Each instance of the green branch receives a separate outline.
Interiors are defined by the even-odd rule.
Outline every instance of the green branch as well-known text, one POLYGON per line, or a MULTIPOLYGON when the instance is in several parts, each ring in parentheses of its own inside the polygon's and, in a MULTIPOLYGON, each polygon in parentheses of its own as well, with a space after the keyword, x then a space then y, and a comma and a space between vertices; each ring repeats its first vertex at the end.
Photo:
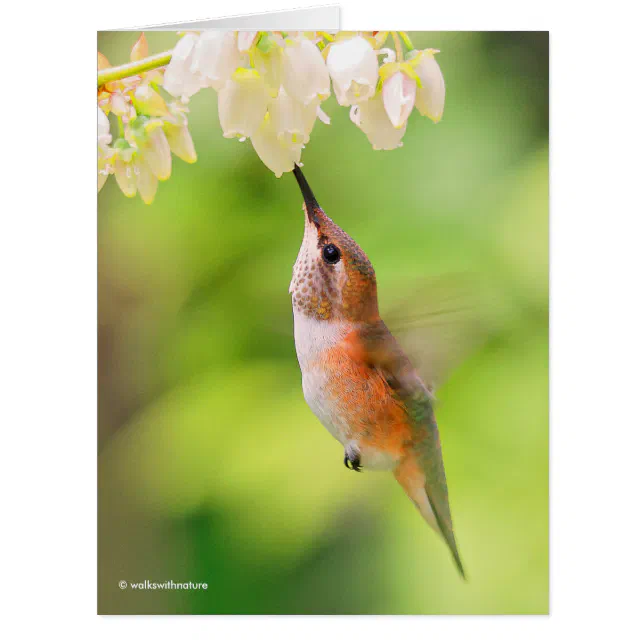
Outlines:
POLYGON ((141 60, 114 67, 101 70, 98 73, 98 88, 109 82, 115 81, 134 76, 153 69, 167 65, 171 61, 172 49, 146 58, 141 60))

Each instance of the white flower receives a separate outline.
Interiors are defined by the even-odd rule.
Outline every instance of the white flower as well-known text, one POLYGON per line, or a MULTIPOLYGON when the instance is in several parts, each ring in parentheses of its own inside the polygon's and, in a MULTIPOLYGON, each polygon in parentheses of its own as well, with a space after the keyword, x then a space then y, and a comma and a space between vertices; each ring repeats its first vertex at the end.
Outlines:
POLYGON ((406 129, 406 122, 399 128, 395 128, 386 112, 381 95, 377 95, 368 101, 352 107, 350 114, 351 119, 366 135, 375 150, 391 150, 401 146, 401 141, 406 129))
POLYGON ((231 78, 236 69, 242 65, 242 58, 238 50, 234 31, 226 31, 210 30, 203 33, 196 44, 190 67, 190 71, 195 74, 199 74, 212 87, 218 90, 231 78))
POLYGON ((270 101, 268 109, 272 123, 278 137, 286 143, 297 144, 305 144, 309 142, 311 132, 318 114, 318 101, 312 101, 308 106, 300 103, 288 95, 282 87, 277 97, 270 101))
POLYGON ((140 153, 144 158, 148 166, 159 180, 165 180, 169 178, 171 173, 171 150, 161 123, 148 132, 147 140, 140 149, 140 153))
POLYGON ((107 159, 101 157, 99 152, 98 164, 97 185, 97 192, 99 192, 105 184, 111 172, 111 166, 107 163, 107 159))
POLYGON ((165 102, 161 95, 152 89, 149 83, 143 83, 137 87, 134 93, 133 102, 135 108, 138 114, 144 114, 150 116, 164 116, 168 114, 168 110, 165 102))
POLYGON ((401 71, 396 71, 384 80, 383 84, 382 93, 384 107, 389 118, 392 124, 395 128, 400 128, 404 126, 414 106, 416 95, 416 81, 401 71))
POLYGON ((334 91, 339 105, 348 106, 368 99, 374 95, 378 78, 378 63, 377 54, 369 43, 362 36, 357 36, 331 45, 327 58, 327 65, 333 84, 334 91))
POLYGON ((113 155, 113 150, 108 146, 112 139, 110 132, 109 120, 101 108, 97 108, 97 121, 98 173, 98 191, 101 190, 113 168, 111 162, 113 155))
POLYGON ((330 125, 331 124, 331 120, 329 116, 322 110, 321 106, 318 105, 317 110, 317 117, 320 121, 326 125, 330 125))
POLYGON ((112 137, 110 133, 110 128, 109 119, 100 107, 97 107, 97 122, 98 144, 100 148, 108 145, 112 141, 112 137))
POLYGON ((437 123, 442 117, 445 100, 445 88, 444 79, 440 68, 433 55, 434 50, 423 50, 418 56, 412 64, 416 73, 420 79, 422 86, 416 91, 416 106, 420 113, 437 123))
POLYGON ((125 196, 130 197, 134 197, 137 191, 136 184, 136 177, 134 169, 133 159, 135 148, 130 146, 122 139, 116 149, 114 165, 114 172, 115 178, 119 187, 125 196))
POLYGON ((294 41, 287 41, 284 51, 283 84, 288 94, 297 100, 307 105, 316 99, 324 100, 330 96, 330 83, 329 74, 320 51, 314 43, 306 38, 301 37, 294 41))
POLYGON ((248 53, 254 44, 258 33, 258 31, 239 31, 237 40, 238 42, 238 51, 241 53, 248 53))
POLYGON ((137 158, 143 157, 150 169, 158 179, 165 180, 169 178, 171 173, 171 152, 169 144, 163 130, 163 121, 159 119, 149 119, 140 115, 132 124, 131 130, 127 135, 137 149, 137 158))
POLYGON ((172 152, 187 163, 193 163, 197 161, 197 156, 187 122, 187 118, 184 113, 188 109, 179 107, 175 104, 171 104, 170 109, 172 116, 164 120, 163 128, 169 145, 172 152))
MULTIPOLYGON (((188 99, 203 88, 212 87, 217 91, 219 120, 225 137, 249 138, 260 159, 279 177, 297 165, 317 119, 329 125, 330 120, 321 107, 333 89, 339 105, 350 106, 350 119, 364 132, 375 150, 390 150, 401 146, 409 117, 414 107, 437 123, 442 117, 445 99, 445 83, 434 57, 438 50, 428 49, 404 53, 403 44, 410 50, 413 46, 405 33, 392 33, 396 51, 384 47, 391 32, 349 32, 333 35, 317 31, 233 31, 209 30, 186 33, 178 40, 167 65, 115 81, 103 81, 120 73, 99 74, 98 104, 98 191, 111 173, 126 196, 140 195, 147 204, 153 201, 159 181, 170 178, 173 154, 191 164, 198 159, 186 116, 188 99), (182 100, 166 103, 158 86, 182 100), (110 120, 119 122, 119 137, 112 141, 110 120)), ((132 62, 147 58, 147 42, 143 33, 131 50, 132 62)), ((111 67, 108 59, 98 53, 98 73, 111 67)))
POLYGON ((254 58, 255 66, 263 78, 270 92, 273 97, 277 96, 283 79, 283 49, 279 42, 283 45, 283 41, 275 36, 273 39, 275 43, 268 51, 264 52, 258 48, 254 53, 254 58))
POLYGON ((134 159, 133 167, 136 182, 136 186, 141 197, 146 204, 151 204, 154 199, 157 190, 158 184, 157 178, 145 161, 138 154, 134 159))
POLYGON ((224 137, 230 138, 237 137, 251 137, 261 124, 266 112, 269 98, 266 86, 256 70, 238 70, 219 92, 218 99, 219 117, 224 137))
POLYGON ((302 149, 302 145, 296 144, 290 144, 279 138, 268 112, 261 126, 251 138, 252 145, 260 158, 267 167, 274 172, 278 178, 285 172, 292 171, 295 164, 299 163, 302 149))
POLYGON ((136 116, 136 112, 131 102, 131 98, 129 94, 130 88, 125 81, 121 82, 117 81, 113 85, 108 95, 109 99, 105 101, 105 105, 111 113, 121 117, 125 123, 136 116))
POLYGON ((203 80, 200 74, 192 71, 192 67, 196 45, 199 39, 195 34, 187 34, 182 37, 174 48, 170 62, 167 67, 164 76, 164 82, 163 86, 166 91, 172 95, 186 100, 200 90, 204 85, 203 80))
POLYGON ((145 203, 149 205, 154 199, 158 185, 157 177, 148 164, 146 160, 134 146, 130 146, 124 139, 120 139, 116 144, 114 167, 114 173, 118 186, 126 197, 134 197, 138 192, 145 203))

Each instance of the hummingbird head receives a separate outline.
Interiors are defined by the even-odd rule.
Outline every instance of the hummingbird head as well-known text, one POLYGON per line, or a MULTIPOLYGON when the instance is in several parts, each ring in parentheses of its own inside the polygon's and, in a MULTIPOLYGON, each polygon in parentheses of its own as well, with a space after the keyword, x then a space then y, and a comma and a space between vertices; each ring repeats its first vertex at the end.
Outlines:
POLYGON ((317 202, 300 168, 296 165, 293 171, 304 197, 305 228, 302 244, 294 267, 290 288, 294 310, 319 320, 371 321, 378 318, 377 293, 375 272, 368 258, 356 242, 328 217, 317 202))

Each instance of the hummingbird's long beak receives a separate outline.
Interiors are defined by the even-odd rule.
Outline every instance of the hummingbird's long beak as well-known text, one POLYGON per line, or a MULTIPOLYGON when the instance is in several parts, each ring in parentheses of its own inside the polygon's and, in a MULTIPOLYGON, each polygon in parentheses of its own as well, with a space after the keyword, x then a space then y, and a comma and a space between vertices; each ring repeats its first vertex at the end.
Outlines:
POLYGON ((293 172, 300 188, 304 201, 308 219, 313 223, 318 223, 317 212, 322 210, 317 201, 299 166, 295 164, 293 172))

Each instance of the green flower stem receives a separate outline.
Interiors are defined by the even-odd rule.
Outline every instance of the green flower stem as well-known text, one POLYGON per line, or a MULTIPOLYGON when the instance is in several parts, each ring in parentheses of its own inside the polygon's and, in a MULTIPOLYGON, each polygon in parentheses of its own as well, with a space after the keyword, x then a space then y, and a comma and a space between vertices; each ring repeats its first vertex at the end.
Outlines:
POLYGON ((98 73, 98 88, 109 82, 115 81, 134 76, 153 69, 167 65, 171 61, 172 49, 146 58, 141 60, 114 67, 101 70, 98 73))
POLYGON ((396 53, 396 58, 397 62, 403 62, 404 60, 402 44, 399 36, 397 32, 393 31, 391 33, 394 42, 396 53))
POLYGON ((400 36, 408 50, 413 50, 414 48, 413 44, 407 33, 408 32, 400 31, 400 36))

